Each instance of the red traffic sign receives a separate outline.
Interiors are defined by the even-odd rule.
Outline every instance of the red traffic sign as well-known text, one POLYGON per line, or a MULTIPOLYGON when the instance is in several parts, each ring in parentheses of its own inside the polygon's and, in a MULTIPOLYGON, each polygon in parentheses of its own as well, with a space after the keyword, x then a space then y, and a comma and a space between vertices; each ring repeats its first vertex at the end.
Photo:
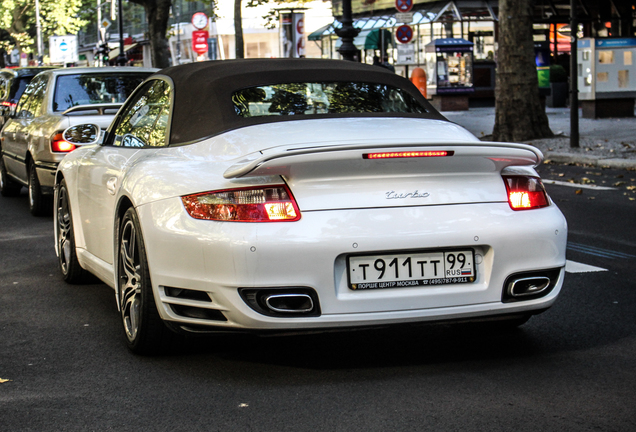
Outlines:
POLYGON ((410 43, 413 37, 413 29, 408 25, 402 25, 397 28, 396 33, 396 38, 399 42, 404 43, 410 43))
POLYGON ((207 40, 209 35, 208 31, 202 30, 192 31, 192 49, 199 54, 203 54, 208 52, 208 45, 207 40))
POLYGON ((413 0, 395 0, 395 6, 398 11, 403 13, 411 11, 413 7, 413 0))

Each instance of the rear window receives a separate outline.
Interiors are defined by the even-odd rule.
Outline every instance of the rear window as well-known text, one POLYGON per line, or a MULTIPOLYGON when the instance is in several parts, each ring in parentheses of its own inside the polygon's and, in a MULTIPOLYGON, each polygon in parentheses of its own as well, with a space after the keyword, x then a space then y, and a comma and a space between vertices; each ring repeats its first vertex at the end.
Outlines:
POLYGON ((20 98, 28 84, 30 83, 34 76, 27 76, 25 77, 20 77, 14 78, 11 84, 8 101, 9 100, 13 102, 17 102, 20 98))
POLYGON ((369 113, 424 113, 428 111, 410 95, 403 90, 385 84, 348 82, 322 82, 320 83, 291 83, 267 85, 243 89, 234 93, 232 98, 236 114, 243 117, 282 116, 326 114, 369 113))
POLYGON ((151 73, 114 73, 112 74, 91 74, 63 75, 58 77, 55 86, 53 105, 53 111, 64 111, 73 106, 106 103, 123 103, 132 92, 151 73))

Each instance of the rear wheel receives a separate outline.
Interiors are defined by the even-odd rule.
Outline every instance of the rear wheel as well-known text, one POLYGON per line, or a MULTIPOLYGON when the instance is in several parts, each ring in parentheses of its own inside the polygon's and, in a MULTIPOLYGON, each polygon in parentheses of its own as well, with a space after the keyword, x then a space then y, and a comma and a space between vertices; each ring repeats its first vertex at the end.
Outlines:
POLYGON ((5 197, 13 197, 18 196, 21 190, 22 187, 23 186, 9 178, 3 159, 0 155, 0 194, 5 197))
POLYGON ((58 192, 56 196, 56 215, 57 219, 56 223, 58 254, 59 266, 65 281, 72 284, 85 282, 90 278, 90 273, 83 269, 80 265, 77 258, 74 237, 73 224, 67 187, 66 183, 63 179, 58 187, 58 192))
POLYGON ((144 243, 138 218, 134 208, 129 208, 121 219, 119 231, 118 282, 118 290, 122 322, 128 348, 136 354, 149 355, 161 353, 172 347, 180 337, 166 326, 160 317, 156 305, 152 289, 144 243))
POLYGON ((35 166, 32 162, 29 166, 28 188, 29 208, 32 215, 37 216, 41 216, 50 215, 52 211, 52 202, 51 197, 43 195, 41 189, 35 166))

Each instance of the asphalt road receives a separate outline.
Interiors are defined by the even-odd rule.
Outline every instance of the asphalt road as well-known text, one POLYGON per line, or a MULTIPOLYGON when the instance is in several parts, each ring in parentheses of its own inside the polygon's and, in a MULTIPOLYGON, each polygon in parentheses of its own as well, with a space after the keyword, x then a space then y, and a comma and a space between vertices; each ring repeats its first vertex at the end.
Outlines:
POLYGON ((564 289, 555 306, 517 330, 506 331, 491 325, 432 325, 285 337, 225 336, 191 341, 177 354, 159 357, 140 357, 130 354, 124 345, 113 292, 103 284, 72 286, 61 281, 53 248, 52 218, 33 218, 28 212, 26 194, 16 199, 0 198, 0 431, 358 431, 636 431, 636 283, 633 275, 636 262, 636 191, 636 173, 547 164, 540 169, 546 178, 567 183, 577 180, 586 186, 547 185, 550 194, 567 216, 570 230, 568 260, 597 268, 597 272, 567 273, 564 289), (606 185, 615 190, 589 189, 589 185, 606 185))

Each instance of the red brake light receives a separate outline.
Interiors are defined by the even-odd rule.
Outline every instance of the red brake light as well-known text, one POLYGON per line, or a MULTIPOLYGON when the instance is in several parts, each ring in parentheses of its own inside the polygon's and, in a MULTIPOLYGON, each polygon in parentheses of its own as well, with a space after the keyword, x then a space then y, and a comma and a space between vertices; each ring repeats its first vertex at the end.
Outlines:
POLYGON ((407 151, 405 152, 389 152, 373 153, 363 154, 363 159, 379 159, 402 158, 408 158, 431 157, 441 157, 452 156, 454 152, 450 151, 407 151))
POLYGON ((182 201, 188 214, 196 219, 243 222, 263 222, 296 221, 300 219, 300 211, 289 189, 284 185, 265 187, 237 189, 215 191, 183 196, 182 201))
POLYGON ((75 145, 70 143, 63 139, 63 134, 60 132, 53 135, 51 139, 51 147, 53 152, 61 152, 66 153, 72 151, 77 147, 75 145))
POLYGON ((15 103, 7 101, 4 101, 0 104, 3 106, 11 108, 14 108, 18 105, 15 103))
POLYGON ((503 176, 507 191, 509 205, 514 210, 524 210, 540 208, 549 206, 549 199, 542 183, 540 179, 536 177, 524 176, 503 176))

